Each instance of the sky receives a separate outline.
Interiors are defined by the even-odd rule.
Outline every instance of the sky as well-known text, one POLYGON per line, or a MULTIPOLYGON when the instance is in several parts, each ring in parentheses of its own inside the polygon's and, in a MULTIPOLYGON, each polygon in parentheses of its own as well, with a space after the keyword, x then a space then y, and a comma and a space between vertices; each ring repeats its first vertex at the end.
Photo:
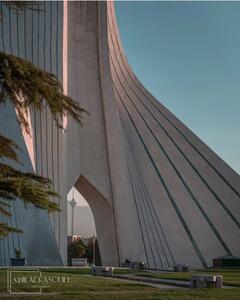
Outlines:
POLYGON ((87 202, 83 196, 73 187, 69 192, 67 196, 67 200, 70 201, 74 198, 75 201, 77 202, 77 206, 89 206, 87 202))
MULTIPOLYGON (((70 201, 74 198, 77 203, 77 207, 75 207, 75 217, 74 230, 74 234, 78 235, 82 235, 84 238, 88 238, 94 234, 96 237, 96 230, 95 223, 91 208, 90 208, 88 204, 81 194, 74 188, 72 188, 69 192, 67 197, 68 201, 70 201)), ((72 209, 69 203, 67 205, 67 217, 68 215, 67 222, 67 229, 68 235, 71 235, 72 227, 72 209)))
POLYGON ((125 2, 117 1, 115 6, 119 29, 122 43, 130 64, 137 76, 147 89, 180 119, 234 169, 240 174, 240 36, 239 31, 240 9, 240 2, 173 2, 129 1, 125 2))
MULTIPOLYGON (((117 17, 121 39, 130 64, 137 76, 147 89, 180 119, 235 170, 240 174, 240 40, 239 28, 240 12, 240 2, 154 2, 146 1, 142 2, 121 1, 115 3, 117 17)), ((89 206, 84 198, 75 189, 74 196, 78 206, 89 206)), ((88 219, 83 221, 88 225, 93 223, 93 216, 88 212, 88 219)), ((74 192, 70 191, 68 200, 72 199, 74 192)), ((94 228, 92 224, 89 228, 94 228)))

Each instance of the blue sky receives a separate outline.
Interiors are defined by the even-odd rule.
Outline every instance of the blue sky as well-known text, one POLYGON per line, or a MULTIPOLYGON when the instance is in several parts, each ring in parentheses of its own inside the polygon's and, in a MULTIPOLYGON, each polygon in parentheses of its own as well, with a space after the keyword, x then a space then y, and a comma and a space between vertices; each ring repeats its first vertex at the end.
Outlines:
POLYGON ((115 3, 117 18, 122 42, 130 64, 141 81, 153 95, 165 105, 233 168, 240 174, 240 36, 239 31, 240 9, 240 2, 156 2, 144 1, 124 2, 120 1, 115 3))

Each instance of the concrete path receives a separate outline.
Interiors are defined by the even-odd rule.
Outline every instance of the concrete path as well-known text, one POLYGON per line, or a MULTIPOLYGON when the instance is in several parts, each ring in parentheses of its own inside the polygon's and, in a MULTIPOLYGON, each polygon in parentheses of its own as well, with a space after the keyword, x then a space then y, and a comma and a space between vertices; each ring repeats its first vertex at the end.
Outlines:
MULTIPOLYGON (((137 278, 129 276, 119 275, 120 276, 115 276, 110 279, 114 279, 119 280, 126 282, 131 283, 129 282, 134 283, 142 285, 145 285, 153 287, 158 288, 161 290, 169 290, 184 289, 183 287, 171 285, 158 283, 149 281, 142 280, 138 280, 141 278, 137 278)), ((110 278, 109 276, 108 278, 110 278)))
POLYGON ((126 274, 122 275, 114 275, 113 279, 114 278, 122 279, 124 280, 128 280, 140 283, 147 284, 153 286, 159 287, 161 289, 177 289, 190 288, 190 282, 186 281, 182 281, 174 280, 150 278, 148 277, 137 276, 133 274, 126 274))
MULTIPOLYGON (((153 278, 148 277, 133 275, 135 274, 126 274, 122 275, 114 275, 115 278, 125 279, 135 281, 153 285, 161 287, 160 286, 170 289, 174 289, 172 288, 179 289, 186 289, 190 288, 190 281, 177 280, 173 279, 153 278)), ((223 288, 229 289, 234 288, 234 286, 226 285, 224 285, 223 288)))

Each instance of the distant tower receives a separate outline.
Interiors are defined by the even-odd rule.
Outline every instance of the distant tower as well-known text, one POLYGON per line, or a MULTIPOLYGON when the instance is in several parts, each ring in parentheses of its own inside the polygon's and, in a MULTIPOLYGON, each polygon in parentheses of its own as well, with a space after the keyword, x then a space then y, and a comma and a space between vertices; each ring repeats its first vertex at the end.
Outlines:
POLYGON ((72 237, 74 234, 74 226, 75 222, 74 217, 74 213, 75 207, 77 203, 74 198, 74 187, 73 190, 73 197, 71 201, 70 200, 70 204, 72 208, 72 217, 71 232, 72 237))

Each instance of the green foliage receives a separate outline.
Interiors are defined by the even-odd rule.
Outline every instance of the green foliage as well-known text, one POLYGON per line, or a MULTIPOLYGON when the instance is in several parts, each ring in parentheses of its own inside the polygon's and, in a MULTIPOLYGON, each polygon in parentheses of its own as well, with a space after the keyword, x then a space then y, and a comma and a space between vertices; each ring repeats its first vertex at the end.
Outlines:
POLYGON ((44 184, 40 181, 31 178, 31 176, 27 176, 23 172, 21 176, 13 177, 4 177, 6 178, 0 176, 0 194, 2 197, 5 196, 5 199, 13 199, 17 197, 22 199, 25 203, 31 203, 40 208, 46 209, 50 212, 57 210, 59 210, 58 205, 53 202, 49 201, 49 197, 56 197, 59 195, 54 192, 49 184, 44 184))
MULTIPOLYGON (((31 203, 37 207, 47 210, 49 213, 60 209, 56 203, 50 200, 53 197, 60 197, 53 189, 52 184, 50 180, 36 174, 29 173, 25 173, 15 169, 9 165, 0 163, 0 196, 3 200, 0 201, 0 213, 7 217, 11 217, 11 213, 8 209, 12 207, 9 203, 10 200, 14 200, 16 198, 21 198, 26 204, 31 203)), ((10 232, 21 232, 20 230, 16 230, 16 228, 9 227, 6 223, 0 223, 0 236, 6 236, 10 232)), ((10 155, 5 154, 8 158, 12 158, 17 161, 17 156, 15 152, 13 147, 17 146, 10 140, 4 138, 0 134, 0 140, 4 141, 7 140, 8 143, 5 148, 11 147, 10 148, 13 152, 13 154, 10 150, 10 155)), ((4 156, 0 151, 0 157, 4 156)))
POLYGON ((28 109, 31 106, 35 107, 37 110, 41 111, 44 104, 46 102, 57 125, 57 126, 62 127, 61 121, 58 121, 68 114, 80 124, 82 120, 82 113, 86 111, 80 107, 78 103, 70 97, 63 94, 62 86, 54 75, 40 69, 31 63, 18 57, 0 52, 0 80, 1 86, 0 103, 4 103, 9 100, 13 104, 17 111, 18 119, 19 123, 24 126, 29 133, 29 125, 27 121, 28 109))
POLYGON ((18 161, 17 154, 16 155, 16 150, 20 148, 11 140, 5 137, 0 134, 0 158, 4 157, 10 159, 15 160, 13 161, 18 161))
POLYGON ((101 261, 100 253, 99 249, 98 240, 95 238, 90 238, 86 249, 86 253, 85 256, 90 264, 94 262, 93 259, 94 255, 93 254, 94 245, 92 244, 95 243, 95 264, 96 266, 100 266, 102 264, 101 261))
POLYGON ((20 258, 21 256, 21 250, 15 248, 14 250, 16 257, 16 258, 20 258))
POLYGON ((78 239, 74 241, 68 246, 68 253, 70 258, 80 258, 84 256, 86 251, 86 247, 81 239, 78 239))
MULTIPOLYGON (((59 207, 55 202, 50 200, 53 197, 60 197, 53 189, 51 181, 48 179, 35 174, 30 173, 26 173, 19 171, 8 165, 0 163, 0 198, 2 199, 0 202, 0 213, 7 217, 11 217, 11 213, 9 210, 11 207, 10 201, 16 198, 21 198, 26 204, 31 203, 37 207, 47 210, 49 213, 57 210, 60 211, 59 207)), ((11 232, 21 232, 21 230, 16 230, 18 229, 10 227, 5 223, 0 223, 0 236, 7 236, 11 232)))
POLYGON ((36 9, 36 5, 38 4, 33 2, 35 1, 2 1, 4 5, 5 5, 11 8, 12 10, 19 11, 19 10, 22 11, 25 9, 36 9))
POLYGON ((12 216, 11 215, 11 213, 6 209, 4 208, 6 207, 10 208, 11 206, 3 201, 0 201, 0 213, 8 217, 12 216))
MULTIPOLYGON (((29 134, 30 132, 28 121, 28 111, 29 107, 33 107, 38 111, 42 111, 43 107, 47 104, 54 119, 58 127, 62 127, 62 118, 68 114, 81 125, 82 117, 82 113, 86 111, 79 106, 78 102, 65 95, 61 85, 55 76, 38 68, 30 62, 15 56, 0 52, 0 104, 10 102, 15 108, 19 123, 29 134)), ((52 199, 60 196, 54 190, 50 180, 35 174, 21 172, 7 164, 2 163, 1 159, 0 166, 0 202, 0 213, 7 217, 11 217, 10 210, 11 206, 10 202, 16 198, 21 198, 26 204, 31 203, 40 208, 47 210, 48 212, 59 211, 59 207, 52 199)), ((6 158, 19 163, 16 151, 20 148, 11 140, 0 134, 0 159, 6 158)), ((8 6, 11 10, 17 13, 26 9, 35 10, 40 10, 38 2, 26 1, 4 1, 3 4, 8 6)), ((6 223, 0 223, 0 237, 6 236, 11 232, 21 232, 21 230, 11 227, 6 223)), ((2 12, 0 12, 0 19, 2 19, 2 12)))
MULTIPOLYGON (((83 269, 82 268, 70 269, 64 268, 60 269, 44 268, 39 269, 43 272, 43 276, 52 276, 69 277, 70 281, 70 284, 65 284, 57 283, 53 284, 48 288, 42 290, 42 295, 29 296, 23 295, 10 295, 7 292, 7 269, 0 270, 0 292, 2 299, 13 300, 20 299, 24 300, 29 299, 39 300, 43 299, 60 300, 80 300, 93 300, 154 300, 235 300, 240 300, 240 288, 206 289, 182 289, 166 288, 166 286, 149 286, 131 281, 127 281, 119 279, 94 276, 88 276, 81 274, 83 269)), ((28 293, 31 284, 30 282, 25 288, 28 293)), ((19 275, 26 276, 25 272, 19 274, 19 275)))
POLYGON ((94 247, 93 243, 95 243, 95 265, 99 266, 100 264, 101 266, 101 260, 99 248, 97 239, 95 238, 89 238, 88 240, 84 242, 80 239, 77 239, 72 242, 68 247, 68 261, 70 265, 71 263, 71 258, 78 258, 83 257, 87 258, 89 264, 93 263, 93 251, 94 247))
MULTIPOLYGON (((85 110, 80 107, 78 103, 71 98, 63 94, 62 86, 54 75, 39 69, 31 63, 18 57, 0 52, 0 104, 8 101, 13 104, 17 112, 17 117, 20 125, 24 127, 29 134, 30 131, 27 116, 29 107, 34 107, 40 112, 45 104, 47 104, 58 127, 62 127, 61 123, 62 117, 68 114, 81 124, 82 114, 85 110)), ((25 173, 15 169, 8 164, 0 163, 0 196, 4 201, 0 201, 0 213, 7 217, 11 217, 11 213, 9 209, 11 206, 6 202, 20 197, 26 204, 31 203, 38 207, 46 210, 50 213, 59 209, 58 205, 52 201, 53 197, 60 197, 54 192, 52 184, 50 180, 35 174, 25 173)), ((0 135, 0 158, 6 158, 18 162, 16 150, 20 148, 11 140, 4 136, 0 135)), ((3 223, 0 223, 0 236, 5 236, 10 232, 22 232, 3 223)))
POLYGON ((153 278, 160 279, 170 279, 184 281, 188 281, 190 280, 192 275, 199 274, 218 274, 223 276, 223 283, 226 285, 230 285, 238 287, 240 287, 240 270, 238 269, 195 269, 197 270, 192 270, 189 272, 172 272, 168 273, 154 272, 145 272, 141 271, 136 272, 136 275, 140 276, 153 278))
POLYGON ((10 233, 22 233, 22 231, 20 229, 9 226, 8 225, 8 224, 0 222, 0 237, 5 237, 10 233))
MULTIPOLYGON (((30 10, 34 10, 41 11, 38 6, 38 1, 2 1, 3 4, 8 7, 14 12, 17 13, 22 12, 26 9, 30 10)), ((0 22, 3 18, 3 15, 1 11, 0 12, 0 22)))

